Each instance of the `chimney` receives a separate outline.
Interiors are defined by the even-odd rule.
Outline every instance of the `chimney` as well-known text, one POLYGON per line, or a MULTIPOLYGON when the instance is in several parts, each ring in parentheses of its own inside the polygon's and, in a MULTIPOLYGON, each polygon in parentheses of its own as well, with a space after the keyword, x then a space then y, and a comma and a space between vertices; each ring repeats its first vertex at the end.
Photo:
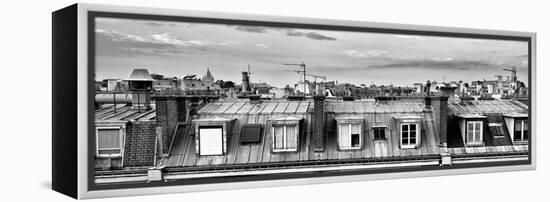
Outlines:
POLYGON ((172 139, 175 135, 178 124, 182 122, 186 122, 187 118, 187 110, 189 101, 186 97, 170 96, 160 96, 154 96, 153 99, 156 104, 156 116, 157 126, 162 128, 160 130, 162 140, 161 144, 162 148, 162 154, 167 156, 172 139))
POLYGON ((425 102, 426 108, 430 108, 430 105, 433 110, 434 119, 439 130, 438 130, 440 142, 441 145, 446 145, 447 143, 447 125, 448 105, 448 101, 449 97, 443 96, 434 96, 430 97, 425 97, 425 102))
POLYGON ((250 88, 249 77, 248 72, 242 72, 242 92, 245 93, 249 93, 251 89, 250 88))
POLYGON ((132 96, 132 109, 142 110, 146 110, 150 109, 152 86, 153 79, 150 75, 147 69, 134 69, 131 74, 127 80, 129 87, 129 91, 132 96))
POLYGON ((312 138, 313 148, 315 152, 320 152, 324 151, 325 129, 325 122, 326 124, 325 117, 325 96, 321 95, 315 95, 314 97, 313 95, 314 103, 314 110, 312 118, 313 118, 313 131, 312 138))

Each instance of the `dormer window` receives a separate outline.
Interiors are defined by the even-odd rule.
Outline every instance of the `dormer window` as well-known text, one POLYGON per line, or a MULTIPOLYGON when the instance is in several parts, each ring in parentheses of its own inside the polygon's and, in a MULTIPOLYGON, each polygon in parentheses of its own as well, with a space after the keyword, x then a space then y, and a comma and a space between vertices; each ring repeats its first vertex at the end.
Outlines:
POLYGON ((401 147, 404 148, 415 148, 418 143, 418 134, 419 124, 413 123, 404 123, 402 124, 401 125, 401 147))
POLYGON ((364 117, 336 117, 338 134, 338 148, 342 150, 356 149, 360 149, 362 147, 363 137, 362 139, 363 133, 363 123, 364 117))
POLYGON ((483 143, 483 121, 467 121, 466 138, 466 142, 469 145, 478 145, 483 143))
POLYGON ((529 125, 527 120, 517 120, 515 121, 514 132, 514 141, 527 141, 529 136, 529 129, 528 131, 529 125))
POLYGON ((528 114, 514 113, 512 114, 506 114, 504 115, 504 119, 510 135, 510 138, 513 140, 514 144, 526 144, 529 138, 529 127, 528 114))
POLYGON ((227 151, 227 143, 231 137, 230 132, 232 130, 235 119, 231 119, 222 117, 208 117, 210 118, 197 119, 193 120, 194 127, 195 141, 195 151, 197 154, 206 156, 210 155, 224 155, 227 151))
POLYGON ((270 120, 271 124, 272 152, 293 152, 298 151, 299 140, 300 130, 300 126, 302 118, 287 116, 283 116, 271 119, 270 120))
POLYGON ((386 128, 385 126, 373 126, 372 128, 373 132, 373 136, 374 140, 386 140, 385 132, 386 128))
MULTIPOLYGON (((465 146, 484 146, 484 130, 486 122, 488 121, 486 116, 479 114, 462 114, 457 116, 460 118, 459 125, 461 131, 463 142, 465 146)), ((488 123, 489 130, 494 129, 499 125, 495 123, 488 123)))
POLYGON ((398 127, 398 134, 400 146, 401 149, 417 149, 421 142, 421 125, 422 117, 413 115, 406 115, 408 116, 396 117, 393 118, 396 120, 396 124, 398 127))
POLYGON ((99 157, 118 157, 122 156, 122 132, 121 127, 102 127, 96 129, 96 141, 97 145, 96 156, 99 157))
POLYGON ((298 138, 297 140, 298 129, 297 125, 293 124, 274 124, 273 127, 273 133, 274 145, 273 150, 276 151, 295 151, 297 150, 297 146, 298 138))

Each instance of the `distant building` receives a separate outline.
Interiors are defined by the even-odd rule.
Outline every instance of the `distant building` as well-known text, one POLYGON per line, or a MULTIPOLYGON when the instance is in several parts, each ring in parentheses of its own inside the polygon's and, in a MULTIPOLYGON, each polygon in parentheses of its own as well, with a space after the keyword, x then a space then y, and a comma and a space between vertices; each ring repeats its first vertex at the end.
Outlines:
POLYGON ((220 93, 221 87, 217 84, 216 84, 211 72, 208 69, 203 79, 200 79, 196 78, 196 75, 187 75, 182 78, 181 83, 181 88, 184 92, 186 94, 198 95, 201 94, 215 94, 220 93))

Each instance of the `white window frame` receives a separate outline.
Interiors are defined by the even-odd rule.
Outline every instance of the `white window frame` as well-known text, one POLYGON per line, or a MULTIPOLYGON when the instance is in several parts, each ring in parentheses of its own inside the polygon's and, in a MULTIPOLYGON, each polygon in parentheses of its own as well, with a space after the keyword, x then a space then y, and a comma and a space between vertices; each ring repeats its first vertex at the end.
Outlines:
POLYGON ((109 127, 96 127, 96 140, 95 138, 96 146, 96 157, 107 158, 122 157, 123 149, 123 144, 124 146, 123 139, 123 132, 122 128, 124 127, 116 126, 113 126, 109 127), (119 130, 119 148, 106 148, 100 149, 99 146, 99 130, 103 130, 101 129, 115 129, 119 130), (109 149, 119 149, 120 152, 117 154, 100 154, 99 151, 102 150, 107 150, 109 149))
POLYGON ((349 135, 350 147, 340 147, 340 144, 339 144, 338 145, 339 149, 346 150, 352 150, 361 149, 362 145, 362 124, 358 122, 354 123, 355 122, 347 122, 343 123, 339 123, 337 127, 341 127, 341 125, 347 125, 349 126, 347 134, 340 134, 340 128, 338 128, 338 143, 339 143, 341 135, 349 135), (351 139, 352 131, 352 125, 359 125, 360 130, 359 133, 359 146, 355 147, 354 148, 352 144, 351 146, 352 137, 351 139))
POLYGON ((514 140, 512 141, 517 142, 525 142, 529 140, 525 138, 524 134, 525 130, 524 130, 526 122, 525 124, 525 122, 529 120, 514 120, 517 121, 521 122, 521 139, 519 140, 515 140, 515 123, 514 126, 514 132, 513 130, 514 136, 513 134, 514 140))
POLYGON ((466 124, 466 139, 467 145, 478 145, 483 144, 483 121, 467 121, 466 124), (473 124, 473 129, 472 133, 473 137, 473 142, 469 142, 468 139, 468 133, 469 135, 468 126, 469 124, 473 124), (479 124, 480 126, 480 131, 476 131, 475 128, 475 124, 479 124), (479 132, 479 141, 476 141, 476 132, 479 132))
POLYGON ((287 141, 287 131, 290 127, 291 128, 295 131, 297 126, 298 128, 298 124, 297 124, 293 126, 293 124, 274 124, 273 126, 272 124, 273 144, 273 152, 290 152, 297 151, 298 145, 299 132, 299 128, 295 135, 296 135, 296 148, 288 148, 287 141), (282 134, 283 142, 283 148, 276 148, 276 143, 275 136, 276 138, 275 129, 277 127, 283 127, 283 136, 282 134))
POLYGON ((221 126, 217 127, 217 126, 212 127, 208 127, 202 128, 199 126, 199 155, 202 156, 216 156, 223 155, 224 153, 224 146, 223 142, 224 132, 224 128, 221 126), (203 141, 203 137, 201 133, 201 129, 219 129, 221 133, 221 144, 220 153, 210 154, 204 154, 202 153, 203 149, 201 147, 202 143, 201 142, 203 141))
POLYGON ((419 144, 420 139, 419 138, 419 124, 417 123, 401 123, 400 126, 399 130, 400 130, 399 136, 400 144, 402 149, 411 149, 416 148, 419 144), (403 135, 402 137, 403 131, 403 125, 408 125, 408 131, 407 135, 408 137, 408 144, 403 144, 403 135), (410 134, 411 132, 410 125, 415 125, 415 144, 410 144, 411 135, 410 134))

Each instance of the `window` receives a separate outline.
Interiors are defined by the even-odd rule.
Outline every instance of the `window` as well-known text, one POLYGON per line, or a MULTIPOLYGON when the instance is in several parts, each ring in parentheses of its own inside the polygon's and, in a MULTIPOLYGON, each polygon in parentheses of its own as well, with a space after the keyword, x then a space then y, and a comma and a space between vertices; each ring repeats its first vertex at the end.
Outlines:
POLYGON ((373 127, 373 130, 374 140, 386 140, 385 133, 385 129, 387 128, 383 127, 373 127))
POLYGON ((274 140, 274 146, 273 150, 276 151, 295 151, 297 150, 298 134, 297 136, 298 131, 296 125, 275 125, 273 126, 274 140))
POLYGON ((343 123, 339 124, 339 148, 342 149, 356 149, 361 147, 360 134, 361 136, 361 124, 359 123, 343 123))
POLYGON ((412 148, 416 147, 417 143, 418 135, 418 124, 414 123, 415 124, 406 123, 408 124, 401 124, 401 147, 404 148, 412 148))
POLYGON ((517 120, 515 121, 514 132, 514 141, 527 141, 528 139, 528 134, 529 136, 528 129, 529 125, 527 120, 517 120))
POLYGON ((490 133, 494 134, 494 137, 497 138, 503 138, 505 134, 504 129, 501 123, 488 123, 489 128, 490 132, 490 133))
POLYGON ((121 155, 121 135, 120 128, 98 128, 97 131, 97 155, 101 157, 116 157, 121 155))
POLYGON ((482 142, 483 129, 482 124, 484 122, 480 121, 468 121, 467 124, 467 144, 481 144, 482 142))
POLYGON ((242 143, 256 143, 260 142, 261 130, 261 125, 259 124, 246 124, 242 126, 241 134, 240 139, 241 144, 242 143))
POLYGON ((199 154, 202 155, 222 155, 223 153, 223 132, 222 127, 200 127, 199 130, 199 154))

